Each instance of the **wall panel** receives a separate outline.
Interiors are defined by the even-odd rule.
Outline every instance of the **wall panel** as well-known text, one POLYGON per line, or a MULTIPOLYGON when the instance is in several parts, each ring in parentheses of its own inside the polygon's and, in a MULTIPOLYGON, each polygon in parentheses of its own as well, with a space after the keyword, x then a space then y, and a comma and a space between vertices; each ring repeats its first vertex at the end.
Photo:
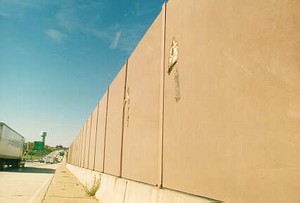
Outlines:
POLYGON ((76 166, 80 166, 80 133, 79 133, 76 139, 76 166))
POLYGON ((91 118, 91 133, 90 137, 89 154, 89 164, 88 168, 92 170, 94 170, 95 158, 96 140, 97 127, 98 117, 98 104, 97 106, 92 113, 91 118))
POLYGON ((82 128, 81 133, 82 138, 81 143, 81 161, 80 166, 83 167, 84 167, 85 151, 86 143, 85 145, 86 141, 86 135, 85 137, 86 133, 85 135, 86 129, 86 122, 82 128))
POLYGON ((68 159, 68 163, 73 164, 73 155, 74 151, 73 146, 73 142, 72 142, 69 148, 68 159))
POLYGON ((82 145, 83 141, 81 140, 83 140, 82 133, 82 128, 80 131, 79 146, 79 166, 81 166, 82 160, 82 145))
POLYGON ((122 141, 122 132, 123 114, 124 92, 125 84, 126 68, 126 64, 121 70, 114 80, 109 88, 107 120, 106 142, 105 151, 105 155, 104 172, 116 176, 120 176, 121 155, 122 141))
POLYGON ((300 127, 299 123, 300 107, 300 73, 299 64, 300 24, 299 1, 223 1, 171 0, 167 6, 166 57, 165 72, 168 68, 169 51, 175 39, 178 43, 178 60, 171 72, 165 79, 165 103, 163 159, 163 186, 177 190, 230 202, 300 202, 300 181, 294 181, 300 177, 300 144, 299 137, 300 127), (180 97, 179 101, 173 99, 180 97))
POLYGON ((89 156, 89 152, 90 136, 90 131, 91 115, 86 122, 85 131, 85 140, 84 155, 84 166, 82 167, 87 168, 88 168, 89 156))
POLYGON ((86 141, 85 145, 86 143, 85 154, 85 163, 84 167, 87 168, 88 168, 89 164, 90 154, 91 133, 91 126, 92 120, 92 116, 91 114, 87 121, 86 136, 86 141))
POLYGON ((79 140, 80 136, 78 136, 78 138, 76 140, 76 156, 75 154, 76 158, 75 165, 78 166, 80 166, 80 150, 79 152, 80 148, 78 147, 80 147, 79 143, 80 145, 79 140))
POLYGON ((77 156, 78 156, 77 159, 77 166, 81 167, 80 166, 81 156, 81 131, 80 131, 77 144, 78 147, 77 148, 78 151, 77 156))
POLYGON ((163 27, 164 17, 164 13, 159 15, 145 35, 131 56, 128 61, 125 111, 124 120, 124 136, 122 176, 131 179, 156 185, 160 185, 159 178, 159 155, 159 140, 161 132, 159 127, 161 114, 160 101, 161 89, 162 85, 160 81, 162 71, 163 49, 162 45, 163 41, 163 27))
POLYGON ((72 164, 75 165, 76 163, 76 142, 73 142, 72 145, 72 158, 71 161, 72 159, 72 164))
POLYGON ((72 152, 73 150, 72 155, 72 164, 75 165, 76 165, 76 152, 77 154, 76 149, 76 139, 75 139, 72 144, 72 152))
POLYGON ((97 126, 96 143, 95 162, 95 170, 101 172, 103 172, 104 166, 103 168, 104 162, 104 154, 105 144, 106 124, 107 104, 107 100, 108 92, 106 92, 100 101, 98 105, 98 119, 97 126))

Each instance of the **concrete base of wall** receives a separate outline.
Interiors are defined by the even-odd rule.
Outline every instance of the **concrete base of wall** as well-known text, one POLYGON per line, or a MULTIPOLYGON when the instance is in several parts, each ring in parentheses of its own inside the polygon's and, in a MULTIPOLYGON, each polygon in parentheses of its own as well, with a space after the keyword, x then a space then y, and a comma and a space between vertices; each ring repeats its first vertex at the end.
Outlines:
POLYGON ((92 185, 95 179, 101 178, 101 185, 99 189, 96 194, 96 198, 103 203, 141 203, 139 202, 148 203, 171 203, 169 202, 178 203, 211 203, 216 201, 175 191, 170 190, 166 189, 160 189, 154 186, 133 181, 97 172, 79 167, 73 165, 67 164, 67 168, 73 173, 82 184, 88 186, 92 185))

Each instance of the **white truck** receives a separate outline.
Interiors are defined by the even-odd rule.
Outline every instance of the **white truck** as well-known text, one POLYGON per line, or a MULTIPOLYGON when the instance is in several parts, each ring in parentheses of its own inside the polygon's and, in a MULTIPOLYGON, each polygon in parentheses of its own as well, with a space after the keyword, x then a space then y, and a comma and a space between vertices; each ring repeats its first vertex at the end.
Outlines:
POLYGON ((53 164, 55 162, 55 158, 51 155, 47 155, 49 156, 46 156, 45 163, 47 164, 48 163, 53 164))
POLYGON ((3 169, 5 165, 11 165, 11 166, 16 168, 20 167, 24 167, 25 163, 23 157, 23 149, 25 140, 24 137, 8 126, 4 123, 0 122, 0 170, 2 170, 3 169))

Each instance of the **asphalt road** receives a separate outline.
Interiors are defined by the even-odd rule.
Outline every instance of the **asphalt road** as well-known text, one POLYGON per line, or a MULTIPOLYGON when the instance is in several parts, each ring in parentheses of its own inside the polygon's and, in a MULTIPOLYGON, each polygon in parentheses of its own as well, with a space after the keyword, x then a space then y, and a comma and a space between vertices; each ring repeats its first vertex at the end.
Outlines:
POLYGON ((0 171, 0 203, 18 203, 22 202, 34 203, 38 203, 42 202, 42 200, 53 177, 54 176, 55 170, 58 166, 57 164, 33 163, 26 163, 24 168, 14 169, 10 168, 6 168, 2 171, 0 171))

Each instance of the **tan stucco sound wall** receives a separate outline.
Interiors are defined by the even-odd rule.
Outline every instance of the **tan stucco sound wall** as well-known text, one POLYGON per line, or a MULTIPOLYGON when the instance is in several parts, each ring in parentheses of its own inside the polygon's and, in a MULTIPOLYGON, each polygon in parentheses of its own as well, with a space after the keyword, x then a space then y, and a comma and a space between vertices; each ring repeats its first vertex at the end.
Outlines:
POLYGON ((139 44, 128 61, 127 76, 127 82, 125 102, 124 125, 124 132, 122 176, 131 179, 144 182, 155 185, 159 185, 158 163, 159 157, 159 134, 160 136, 159 119, 161 114, 160 109, 160 94, 161 88, 160 79, 161 75, 162 45, 163 36, 162 33, 163 28, 162 25, 163 20, 161 15, 159 15, 139 44))
POLYGON ((85 134, 86 128, 86 122, 82 128, 81 133, 82 140, 81 138, 81 157, 80 166, 83 167, 84 167, 85 149, 86 138, 85 134))
POLYGON ((83 150, 83 146, 82 148, 83 142, 83 134, 82 136, 83 132, 82 134, 83 128, 83 126, 80 131, 79 146, 79 165, 77 166, 82 166, 82 162, 83 154, 82 156, 83 152, 82 154, 83 150))
POLYGON ((98 104, 95 109, 93 111, 91 117, 91 133, 90 137, 89 154, 89 161, 88 168, 92 170, 94 169, 95 162, 95 158, 96 140, 97 123, 98 119, 98 104))
POLYGON ((89 158, 89 153, 90 141, 90 137, 91 117, 90 115, 86 123, 85 132, 85 145, 84 160, 84 168, 88 168, 89 158))
POLYGON ((73 156, 74 153, 73 142, 72 142, 69 148, 69 152, 67 157, 68 159, 67 158, 68 162, 69 163, 74 165, 73 156))
POLYGON ((76 152, 75 150, 74 165, 79 166, 80 162, 79 163, 80 159, 80 133, 79 133, 75 140, 74 144, 75 148, 76 152))
POLYGON ((106 128, 106 123, 107 103, 107 98, 108 92, 106 92, 100 101, 98 105, 98 121, 97 126, 96 143, 95 162, 95 170, 101 172, 103 172, 104 156, 104 148, 106 128))
POLYGON ((165 82, 165 100, 163 158, 163 186, 168 188, 222 200, 227 202, 300 202, 300 181, 296 181, 300 176, 300 141, 299 137, 300 127, 299 123, 300 119, 300 54, 299 50, 300 40, 300 12, 299 1, 222 1, 172 0, 167 4, 166 57, 167 62, 172 39, 177 39, 179 46, 179 59, 170 75, 166 75, 165 82), (174 100, 176 84, 174 78, 177 67, 179 71, 179 87, 181 99, 177 102, 174 100))
MULTIPOLYGON (((163 129, 163 153, 160 152, 161 140, 153 133, 156 129, 155 108, 148 112, 156 104, 157 90, 162 74, 157 81, 156 66, 162 57, 158 56, 162 47, 156 47, 156 51, 151 51, 159 42, 157 20, 150 29, 128 61, 128 84, 131 100, 130 106, 129 127, 124 126, 123 160, 121 162, 122 146, 122 131, 125 78, 125 65, 110 87, 110 95, 108 99, 107 126, 106 141, 97 143, 96 154, 96 170, 103 171, 101 150, 105 148, 104 173, 120 176, 121 167, 123 177, 152 184, 160 183, 160 165, 162 159, 163 172, 162 186, 171 189, 230 202, 300 202, 300 158, 300 140, 299 136, 300 128, 300 30, 299 1, 281 1, 277 0, 267 1, 229 1, 170 0, 167 6, 165 65, 160 67, 165 70, 164 109, 164 123, 158 127, 163 129), (179 51, 178 61, 170 75, 167 74, 169 51, 173 39, 178 41, 179 51), (158 148, 157 165, 155 163, 155 153, 158 148), (175 102, 176 95, 181 97, 179 101, 175 102), (174 78, 178 67, 179 76, 174 78), (145 94, 147 89, 151 94, 145 94), (150 85, 142 83, 147 81, 150 85)), ((81 154, 85 154, 86 124, 81 133, 81 154)), ((105 132, 102 131, 101 140, 105 139, 105 132)), ((83 156, 79 162, 84 163, 83 156)), ((125 122, 127 112, 125 106, 125 122)), ((101 121, 101 125, 105 125, 105 121, 101 121)))
POLYGON ((76 162, 76 154, 78 153, 76 147, 76 138, 72 143, 71 151, 75 153, 72 153, 72 157, 71 158, 72 164, 74 164, 75 166, 76 162))
POLYGON ((105 147, 105 155, 104 172, 116 176, 120 176, 121 159, 122 145, 122 135, 123 115, 124 93, 125 84, 126 68, 126 64, 121 70, 112 83, 109 88, 107 120, 106 140, 105 147))

